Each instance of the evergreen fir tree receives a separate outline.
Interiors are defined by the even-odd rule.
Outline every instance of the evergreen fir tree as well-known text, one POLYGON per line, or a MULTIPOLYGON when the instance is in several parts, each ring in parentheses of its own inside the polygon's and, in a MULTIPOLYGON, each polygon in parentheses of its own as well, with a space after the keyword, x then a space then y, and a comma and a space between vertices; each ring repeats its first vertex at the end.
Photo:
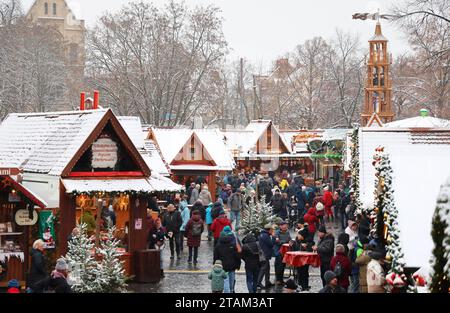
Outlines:
POLYGON ((276 223, 277 217, 271 213, 273 209, 270 205, 265 203, 265 196, 262 196, 260 202, 256 203, 257 204, 251 203, 245 207, 242 214, 243 218, 242 219, 241 226, 240 230, 241 234, 245 235, 252 232, 255 236, 258 236, 261 229, 263 229, 266 224, 271 223, 276 223))
POLYGON ((379 238, 385 239, 386 259, 391 261, 391 268, 387 276, 393 273, 397 279, 401 279, 406 285, 406 278, 404 274, 404 257, 401 246, 400 231, 398 224, 398 211, 395 205, 394 198, 394 191, 392 186, 393 178, 393 173, 388 154, 384 154, 384 148, 377 148, 374 158, 374 162, 376 171, 376 180, 375 205, 378 211, 376 222, 376 232, 379 238))
POLYGON ((71 278, 74 282, 72 286, 72 291, 79 293, 87 293, 96 291, 92 283, 95 279, 94 269, 97 263, 92 254, 95 244, 91 241, 87 235, 87 224, 84 223, 80 225, 76 225, 79 231, 77 235, 73 235, 72 240, 68 242, 68 252, 64 258, 70 267, 71 278))
POLYGON ((116 249, 119 245, 119 241, 115 239, 113 235, 115 228, 114 226, 108 230, 106 240, 102 242, 99 248, 97 248, 97 253, 101 258, 101 262, 98 262, 94 270, 95 276, 95 280, 93 284, 97 292, 106 293, 126 292, 126 286, 127 288, 125 272, 123 266, 123 262, 119 258, 119 254, 116 249))
POLYGON ((432 225, 432 230, 431 234, 434 242, 434 247, 432 256, 430 261, 431 265, 431 280, 430 291, 433 293, 450 293, 450 177, 446 184, 442 187, 437 201, 437 205, 433 216, 432 225))
POLYGON ((355 203, 356 208, 355 212, 355 216, 362 213, 362 205, 360 197, 360 187, 359 176, 360 172, 359 149, 359 127, 356 126, 353 131, 351 139, 352 139, 351 154, 351 161, 350 165, 351 173, 351 180, 352 182, 351 187, 354 191, 355 203))

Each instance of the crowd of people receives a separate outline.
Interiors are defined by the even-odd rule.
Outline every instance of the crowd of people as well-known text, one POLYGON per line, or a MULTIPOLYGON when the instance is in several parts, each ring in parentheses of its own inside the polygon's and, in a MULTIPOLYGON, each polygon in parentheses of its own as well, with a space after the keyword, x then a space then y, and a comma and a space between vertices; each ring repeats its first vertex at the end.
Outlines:
MULTIPOLYGON (((225 176, 216 193, 217 201, 213 203, 211 194, 206 184, 191 184, 185 193, 173 199, 166 209, 160 211, 154 198, 149 200, 148 217, 148 248, 163 251, 168 243, 171 260, 180 260, 186 247, 188 251, 187 263, 197 265, 199 261, 199 248, 202 243, 202 234, 206 231, 206 240, 211 241, 213 251, 212 268, 208 276, 211 281, 211 292, 235 293, 236 271, 240 269, 243 261, 248 292, 254 293, 261 289, 269 289, 276 285, 283 286, 286 292, 310 290, 309 278, 310 268, 308 264, 295 268, 295 277, 285 281, 286 265, 280 248, 287 243, 290 251, 316 252, 320 259, 320 276, 323 287, 319 293, 373 293, 384 292, 385 274, 389 268, 382 245, 370 233, 370 216, 356 213, 354 193, 342 184, 336 188, 321 180, 307 186, 302 177, 283 172, 279 175, 260 176, 242 173, 225 176), (243 211, 251 204, 262 200, 271 205, 273 215, 277 216, 279 222, 265 225, 255 232, 239 233, 243 211), (271 281, 271 264, 274 265, 275 278, 271 281), (157 218, 151 213, 158 211, 157 218)), ((40 292, 49 288, 57 292, 71 292, 67 281, 68 267, 63 258, 57 261, 54 271, 47 276, 43 241, 37 239, 30 254, 31 264, 27 282, 29 292, 40 292)), ((10 280, 8 292, 15 293, 19 287, 17 280, 10 280)), ((164 277, 163 265, 163 253, 160 253, 161 277, 164 277)))
POLYGON ((283 244, 288 244, 291 251, 317 252, 320 258, 320 275, 323 287, 320 293, 359 292, 384 292, 384 274, 388 268, 384 260, 385 252, 380 244, 370 236, 370 216, 357 214, 353 191, 341 184, 335 189, 331 184, 321 181, 306 186, 303 177, 284 172, 279 175, 269 175, 262 177, 256 173, 250 174, 241 172, 236 175, 226 175, 216 192, 217 202, 211 203, 211 194, 206 185, 192 184, 180 198, 174 200, 160 216, 151 227, 149 238, 149 248, 160 248, 166 238, 169 242, 170 258, 180 259, 183 248, 183 238, 186 238, 189 251, 188 263, 198 264, 198 249, 201 243, 201 235, 206 228, 208 241, 213 241, 214 256, 212 262, 212 269, 208 276, 211 280, 213 292, 234 292, 236 279, 235 272, 240 269, 243 260, 248 291, 253 293, 260 289, 269 289, 276 285, 286 287, 296 285, 300 291, 310 291, 309 278, 310 266, 306 265, 296 268, 294 278, 284 282, 286 265, 280 250, 283 244), (248 233, 240 240, 239 232, 243 210, 253 202, 264 201, 272 206, 273 214, 279 217, 280 223, 266 225, 256 233, 248 233), (275 282, 271 282, 271 264, 274 264, 275 282))

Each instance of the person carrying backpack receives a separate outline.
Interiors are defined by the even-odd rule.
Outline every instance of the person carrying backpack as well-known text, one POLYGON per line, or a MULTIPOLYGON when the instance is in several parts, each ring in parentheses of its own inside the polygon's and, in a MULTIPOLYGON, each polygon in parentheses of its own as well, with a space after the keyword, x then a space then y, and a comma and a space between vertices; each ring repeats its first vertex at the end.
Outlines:
POLYGON ((201 241, 201 235, 204 229, 203 221, 200 216, 200 211, 194 211, 191 218, 188 222, 185 229, 185 233, 187 238, 187 245, 189 249, 188 263, 194 262, 194 265, 198 263, 198 249, 200 245, 201 241))
POLYGON ((349 258, 345 253, 345 247, 341 244, 336 244, 336 254, 331 260, 330 264, 331 270, 335 273, 338 280, 338 285, 345 289, 347 291, 350 283, 349 281, 349 277, 351 273, 352 269, 351 263, 349 258))
POLYGON ((256 238, 253 233, 249 233, 244 237, 243 242, 242 240, 243 245, 241 253, 241 258, 245 261, 246 282, 249 293, 256 293, 258 284, 258 277, 262 261, 260 260, 265 259, 261 248, 258 243, 256 238))

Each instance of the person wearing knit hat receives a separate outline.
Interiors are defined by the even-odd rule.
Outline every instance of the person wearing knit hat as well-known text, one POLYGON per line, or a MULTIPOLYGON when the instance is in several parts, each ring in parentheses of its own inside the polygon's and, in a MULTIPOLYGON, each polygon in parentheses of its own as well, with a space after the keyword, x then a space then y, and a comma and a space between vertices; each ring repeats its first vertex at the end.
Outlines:
POLYGON ((286 293, 296 293, 297 291, 298 285, 296 284, 294 279, 291 278, 287 280, 284 286, 284 290, 282 290, 286 293))
POLYGON ((56 264, 55 269, 51 274, 51 276, 49 282, 49 287, 55 291, 55 293, 72 293, 71 288, 68 283, 67 281, 68 271, 69 267, 64 258, 59 258, 56 264))
POLYGON ((221 235, 221 233, 226 226, 230 226, 231 228, 231 223, 230 221, 225 214, 224 210, 222 208, 218 217, 214 219, 212 224, 211 225, 210 230, 212 231, 214 240, 214 247, 216 246, 218 242, 221 235))
POLYGON ((211 281, 211 287, 212 293, 223 293, 224 287, 224 281, 228 276, 228 274, 224 271, 221 260, 216 260, 212 269, 208 275, 208 279, 212 280, 211 281))
POLYGON ((349 277, 352 271, 352 265, 350 260, 346 254, 344 245, 340 244, 336 244, 336 254, 331 260, 330 265, 330 269, 336 273, 339 285, 346 290, 347 290, 350 284, 349 277))
MULTIPOLYGON (((291 251, 301 251, 312 252, 313 250, 314 242, 307 228, 305 226, 303 229, 299 230, 297 234, 296 239, 289 243, 291 247, 291 251)), ((298 276, 298 282, 301 287, 302 291, 306 291, 310 289, 309 282, 309 265, 305 265, 297 268, 298 276)))
POLYGON ((313 247, 318 252, 320 259, 321 263, 320 267, 320 271, 322 282, 323 287, 327 285, 324 275, 330 268, 330 264, 331 260, 334 255, 334 245, 335 239, 332 233, 327 233, 325 225, 320 225, 318 232, 319 241, 317 247, 313 247))
POLYGON ((7 287, 8 288, 7 293, 10 293, 15 294, 20 293, 20 285, 17 279, 13 279, 9 281, 7 287))
POLYGON ((324 275, 325 283, 326 281, 326 286, 319 291, 319 293, 346 293, 345 289, 338 285, 338 280, 336 274, 332 271, 326 271, 324 275))

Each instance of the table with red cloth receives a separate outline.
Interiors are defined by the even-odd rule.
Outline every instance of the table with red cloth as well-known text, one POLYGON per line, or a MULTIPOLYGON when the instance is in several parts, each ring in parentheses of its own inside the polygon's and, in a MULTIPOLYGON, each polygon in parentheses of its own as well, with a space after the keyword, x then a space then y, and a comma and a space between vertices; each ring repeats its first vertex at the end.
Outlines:
POLYGON ((290 247, 289 243, 287 243, 283 244, 280 248, 280 252, 282 256, 284 256, 286 252, 290 251, 290 247))
POLYGON ((320 267, 321 264, 319 255, 315 252, 293 251, 289 251, 285 253, 285 254, 282 262, 285 263, 290 266, 295 267, 300 267, 306 265, 311 265, 314 267, 320 267))

